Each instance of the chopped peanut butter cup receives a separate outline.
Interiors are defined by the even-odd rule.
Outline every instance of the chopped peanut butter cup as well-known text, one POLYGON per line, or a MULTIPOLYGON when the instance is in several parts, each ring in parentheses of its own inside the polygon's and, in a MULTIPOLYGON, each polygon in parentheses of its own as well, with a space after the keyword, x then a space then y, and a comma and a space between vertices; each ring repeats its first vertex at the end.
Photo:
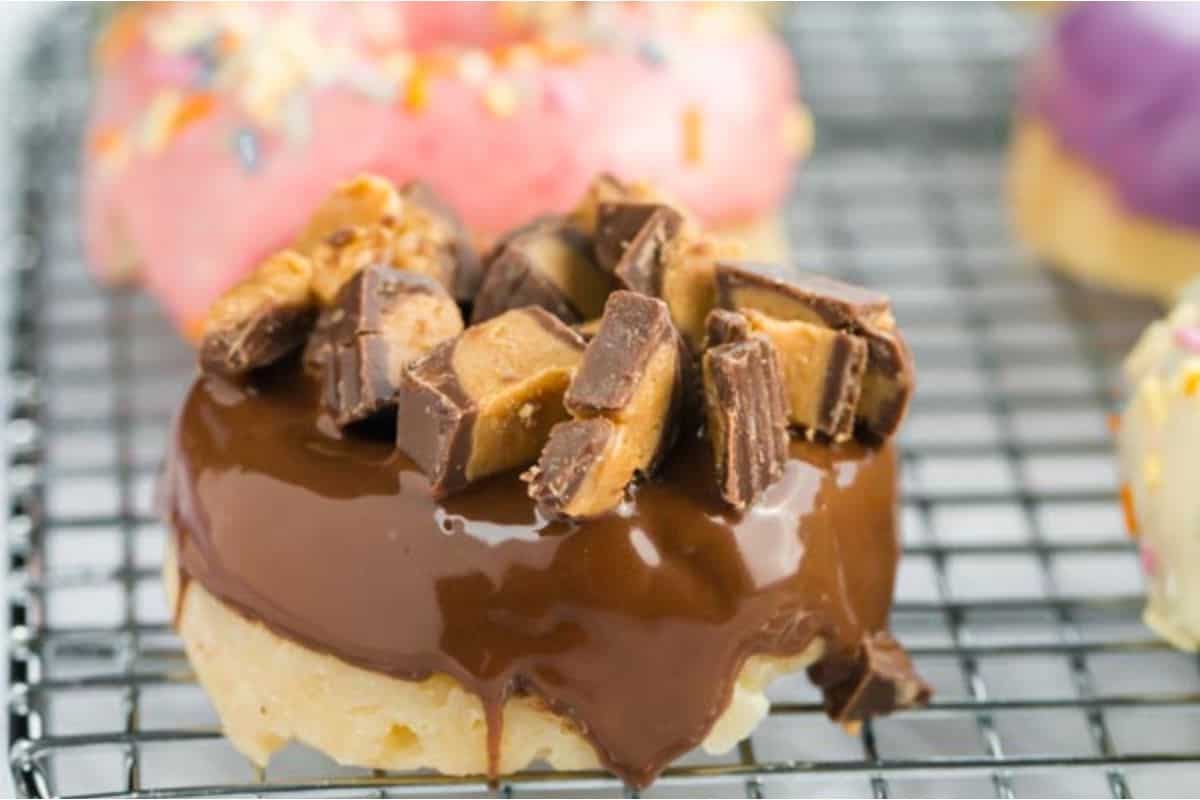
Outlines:
POLYGON ((548 515, 578 518, 598 516, 620 505, 627 487, 638 473, 651 473, 677 438, 689 387, 690 355, 671 322, 666 305, 659 300, 620 290, 610 295, 598 332, 588 344, 580 367, 565 395, 564 404, 575 419, 556 425, 537 465, 526 474, 531 496, 548 515))
POLYGON ((327 230, 324 236, 310 242, 306 233, 306 252, 310 253, 314 263, 314 288, 322 304, 331 305, 342 286, 367 266, 381 264, 427 276, 439 282, 456 297, 468 298, 473 295, 479 280, 479 261, 467 232, 458 218, 422 183, 410 183, 398 192, 385 181, 364 178, 340 188, 317 214, 310 226, 313 230, 327 230), (334 220, 343 220, 340 226, 329 228, 334 220))
POLYGON ((749 322, 743 314, 723 309, 712 309, 706 320, 705 327, 704 350, 722 345, 735 343, 748 339, 752 333, 749 322))
POLYGON ((554 424, 568 417, 561 399, 583 356, 584 342, 580 336, 543 309, 532 307, 510 311, 464 331, 409 366, 401 380, 397 395, 397 446, 425 472, 439 496, 452 493, 483 477, 530 464, 537 458, 554 424))
POLYGON ((808 273, 786 282, 774 279, 755 269, 754 265, 723 262, 717 268, 717 288, 719 304, 724 308, 757 310, 782 320, 801 320, 840 330, 852 330, 876 323, 885 316, 890 316, 890 302, 886 296, 874 291, 844 283, 825 276, 808 273))
POLYGON ((856 725, 871 715, 926 705, 931 695, 931 689, 917 674, 909 657, 902 647, 889 633, 881 631, 864 637, 858 668, 836 683, 825 687, 825 704, 827 712, 831 718, 844 724, 856 725))
POLYGON ((445 285, 458 301, 469 301, 477 294, 482 276, 481 260, 469 231, 459 215, 436 194, 428 184, 420 181, 413 181, 404 185, 399 192, 408 209, 419 208, 441 227, 440 243, 453 265, 454 276, 448 279, 445 285))
POLYGON ((653 296, 660 296, 665 256, 664 247, 679 231, 684 221, 681 214, 669 206, 661 204, 605 203, 599 206, 594 248, 597 261, 602 268, 612 273, 624 288, 653 296))
POLYGON ((783 382, 774 348, 765 337, 752 336, 748 338, 710 348, 703 356, 703 383, 707 416, 707 432, 712 445, 720 492, 723 499, 734 508, 744 510, 768 487, 782 476, 788 457, 787 410, 783 382))
POLYGON ((472 323, 482 322, 508 310, 528 306, 542 307, 569 325, 600 317, 607 297, 614 285, 613 277, 599 269, 592 258, 588 239, 574 227, 561 218, 548 217, 512 233, 497 247, 489 261, 472 313, 472 323))
POLYGON ((370 175, 362 175, 338 185, 313 214, 308 224, 295 243, 295 250, 307 255, 314 255, 317 248, 336 232, 345 228, 374 226, 389 218, 396 218, 402 213, 403 203, 399 193, 389 180, 370 175))
POLYGON ((771 337, 781 351, 788 378, 793 423, 842 441, 851 435, 850 408, 855 429, 863 432, 869 440, 893 436, 903 418, 913 389, 912 358, 896 327, 887 296, 819 275, 803 275, 794 283, 779 281, 737 264, 721 262, 716 269, 717 299, 720 307, 755 313, 751 325, 771 337), (839 333, 861 341, 860 345, 833 334, 839 333))
POLYGON ((809 433, 819 433, 839 442, 852 438, 868 360, 868 347, 865 340, 849 334, 801 321, 782 321, 753 310, 744 312, 752 330, 767 337, 780 355, 791 423, 809 433))
POLYGON ((608 203, 664 203, 664 196, 657 188, 644 181, 625 182, 606 172, 592 180, 584 195, 569 216, 570 221, 587 236, 593 236, 596 232, 600 205, 608 203))
POLYGON ((231 377, 243 375, 251 370, 272 364, 303 345, 317 315, 315 300, 312 291, 312 267, 308 259, 292 251, 283 251, 264 262, 249 276, 222 295, 212 307, 205 321, 204 332, 199 351, 199 363, 205 372, 231 377))
POLYGON ((338 424, 343 426, 362 421, 382 411, 395 408, 395 395, 405 367, 439 343, 460 333, 464 327, 458 306, 440 284, 424 276, 399 271, 386 266, 374 265, 361 272, 339 292, 334 307, 325 311, 318 325, 329 349, 324 365, 324 403, 338 424))

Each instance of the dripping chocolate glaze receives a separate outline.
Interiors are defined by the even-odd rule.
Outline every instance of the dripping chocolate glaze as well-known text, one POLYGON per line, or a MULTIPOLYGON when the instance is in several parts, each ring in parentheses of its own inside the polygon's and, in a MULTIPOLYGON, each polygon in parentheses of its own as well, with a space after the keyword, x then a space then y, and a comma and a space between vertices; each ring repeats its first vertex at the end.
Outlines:
POLYGON ((784 477, 744 514, 731 513, 718 501, 707 444, 697 438, 681 443, 659 477, 642 485, 618 513, 573 527, 540 519, 516 474, 500 476, 440 502, 432 498, 426 478, 387 443, 345 436, 318 409, 316 384, 301 376, 286 374, 245 389, 202 377, 193 387, 178 420, 164 494, 184 580, 197 581, 233 607, 291 639, 364 668, 407 679, 448 673, 484 700, 494 764, 499 750, 499 709, 510 692, 532 693, 575 721, 608 768, 634 785, 646 785, 674 758, 700 743, 727 704, 740 666, 753 653, 796 655, 819 634, 827 639, 826 666, 850 669, 862 634, 885 627, 896 569, 895 455, 890 446, 872 452, 852 446, 834 450, 795 440, 784 477))

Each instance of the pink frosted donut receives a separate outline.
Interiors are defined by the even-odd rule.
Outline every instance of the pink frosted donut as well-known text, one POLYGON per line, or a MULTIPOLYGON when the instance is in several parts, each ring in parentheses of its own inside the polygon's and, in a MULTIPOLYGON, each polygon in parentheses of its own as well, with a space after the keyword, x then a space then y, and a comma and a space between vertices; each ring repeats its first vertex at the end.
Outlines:
POLYGON ((169 5, 126 9, 115 17, 98 46, 99 76, 86 142, 84 205, 87 253, 95 270, 109 281, 138 275, 186 330, 219 293, 271 252, 290 244, 320 200, 341 180, 368 171, 398 182, 423 179, 485 240, 534 215, 569 208, 598 172, 648 179, 692 209, 703 222, 720 230, 767 221, 788 189, 794 165, 807 148, 807 117, 796 101, 793 67, 784 48, 755 13, 736 7, 680 4, 402 4, 169 5))

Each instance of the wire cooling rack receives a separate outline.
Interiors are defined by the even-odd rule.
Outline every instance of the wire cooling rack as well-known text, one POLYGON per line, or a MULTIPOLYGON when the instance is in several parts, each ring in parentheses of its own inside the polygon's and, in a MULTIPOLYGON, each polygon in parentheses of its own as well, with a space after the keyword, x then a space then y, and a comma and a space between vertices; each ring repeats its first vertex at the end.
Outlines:
MULTIPOLYGON (((1080 290, 1022 262, 1005 232, 1000 180, 1016 58, 1031 40, 1037 20, 989 5, 800 6, 782 16, 819 122, 819 151, 804 173, 788 213, 797 261, 890 291, 917 354, 921 386, 904 437, 905 543, 893 625, 938 693, 930 708, 876 721, 853 739, 826 722, 803 678, 784 680, 772 690, 775 708, 754 737, 729 756, 685 758, 645 795, 1111 796, 1193 794, 1200 783, 1200 663, 1161 644, 1139 622, 1141 578, 1113 500, 1116 479, 1106 422, 1114 401, 1114 362, 1154 310, 1080 290)), ((420 795, 619 796, 629 791, 605 775, 521 774, 492 790, 479 781, 345 769, 300 746, 289 747, 261 773, 232 751, 170 630, 158 578, 164 533, 150 502, 169 418, 191 370, 189 354, 142 295, 94 288, 80 263, 75 155, 85 97, 87 11, 61 12, 36 40, 23 86, 25 168, 17 250, 12 254, 7 442, 12 502, 6 524, 11 574, 10 682, 11 768, 17 792, 33 795, 420 795)))

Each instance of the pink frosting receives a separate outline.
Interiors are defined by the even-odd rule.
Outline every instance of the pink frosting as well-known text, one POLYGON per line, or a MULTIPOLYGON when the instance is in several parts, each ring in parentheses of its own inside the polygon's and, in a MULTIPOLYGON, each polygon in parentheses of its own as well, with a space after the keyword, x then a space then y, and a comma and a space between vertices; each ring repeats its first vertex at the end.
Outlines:
MULTIPOLYGON (((277 123, 264 125, 221 80, 204 87, 203 61, 190 52, 171 54, 146 33, 156 18, 139 20, 101 75, 91 118, 84 195, 87 250, 95 269, 110 274, 133 252, 145 283, 183 325, 201 316, 215 296, 269 253, 290 243, 314 207, 335 184, 361 171, 377 172, 398 182, 426 179, 483 236, 494 235, 546 211, 567 209, 600 171, 654 181, 712 225, 750 220, 776 207, 788 189, 798 152, 789 138, 789 117, 795 110, 793 68, 781 43, 758 27, 701 25, 692 6, 649 11, 615 6, 620 37, 588 44, 579 60, 496 67, 482 84, 452 70, 433 73, 423 103, 405 105, 409 83, 382 84, 396 96, 370 96, 343 76, 310 82, 290 94, 277 123), (143 145, 152 104, 170 89, 192 105, 169 140, 158 149, 143 145), (487 92, 495 85, 520 97, 514 108, 490 106, 487 92)), ((500 6, 453 4, 433 9, 420 5, 375 8, 399 19, 403 47, 426 52, 438 40, 494 45, 515 39, 500 6)), ((324 45, 347 43, 351 52, 381 48, 377 31, 368 38, 361 10, 342 6, 273 7, 268 14, 316 14, 324 45)), ((594 20, 581 36, 595 38, 594 20)))

